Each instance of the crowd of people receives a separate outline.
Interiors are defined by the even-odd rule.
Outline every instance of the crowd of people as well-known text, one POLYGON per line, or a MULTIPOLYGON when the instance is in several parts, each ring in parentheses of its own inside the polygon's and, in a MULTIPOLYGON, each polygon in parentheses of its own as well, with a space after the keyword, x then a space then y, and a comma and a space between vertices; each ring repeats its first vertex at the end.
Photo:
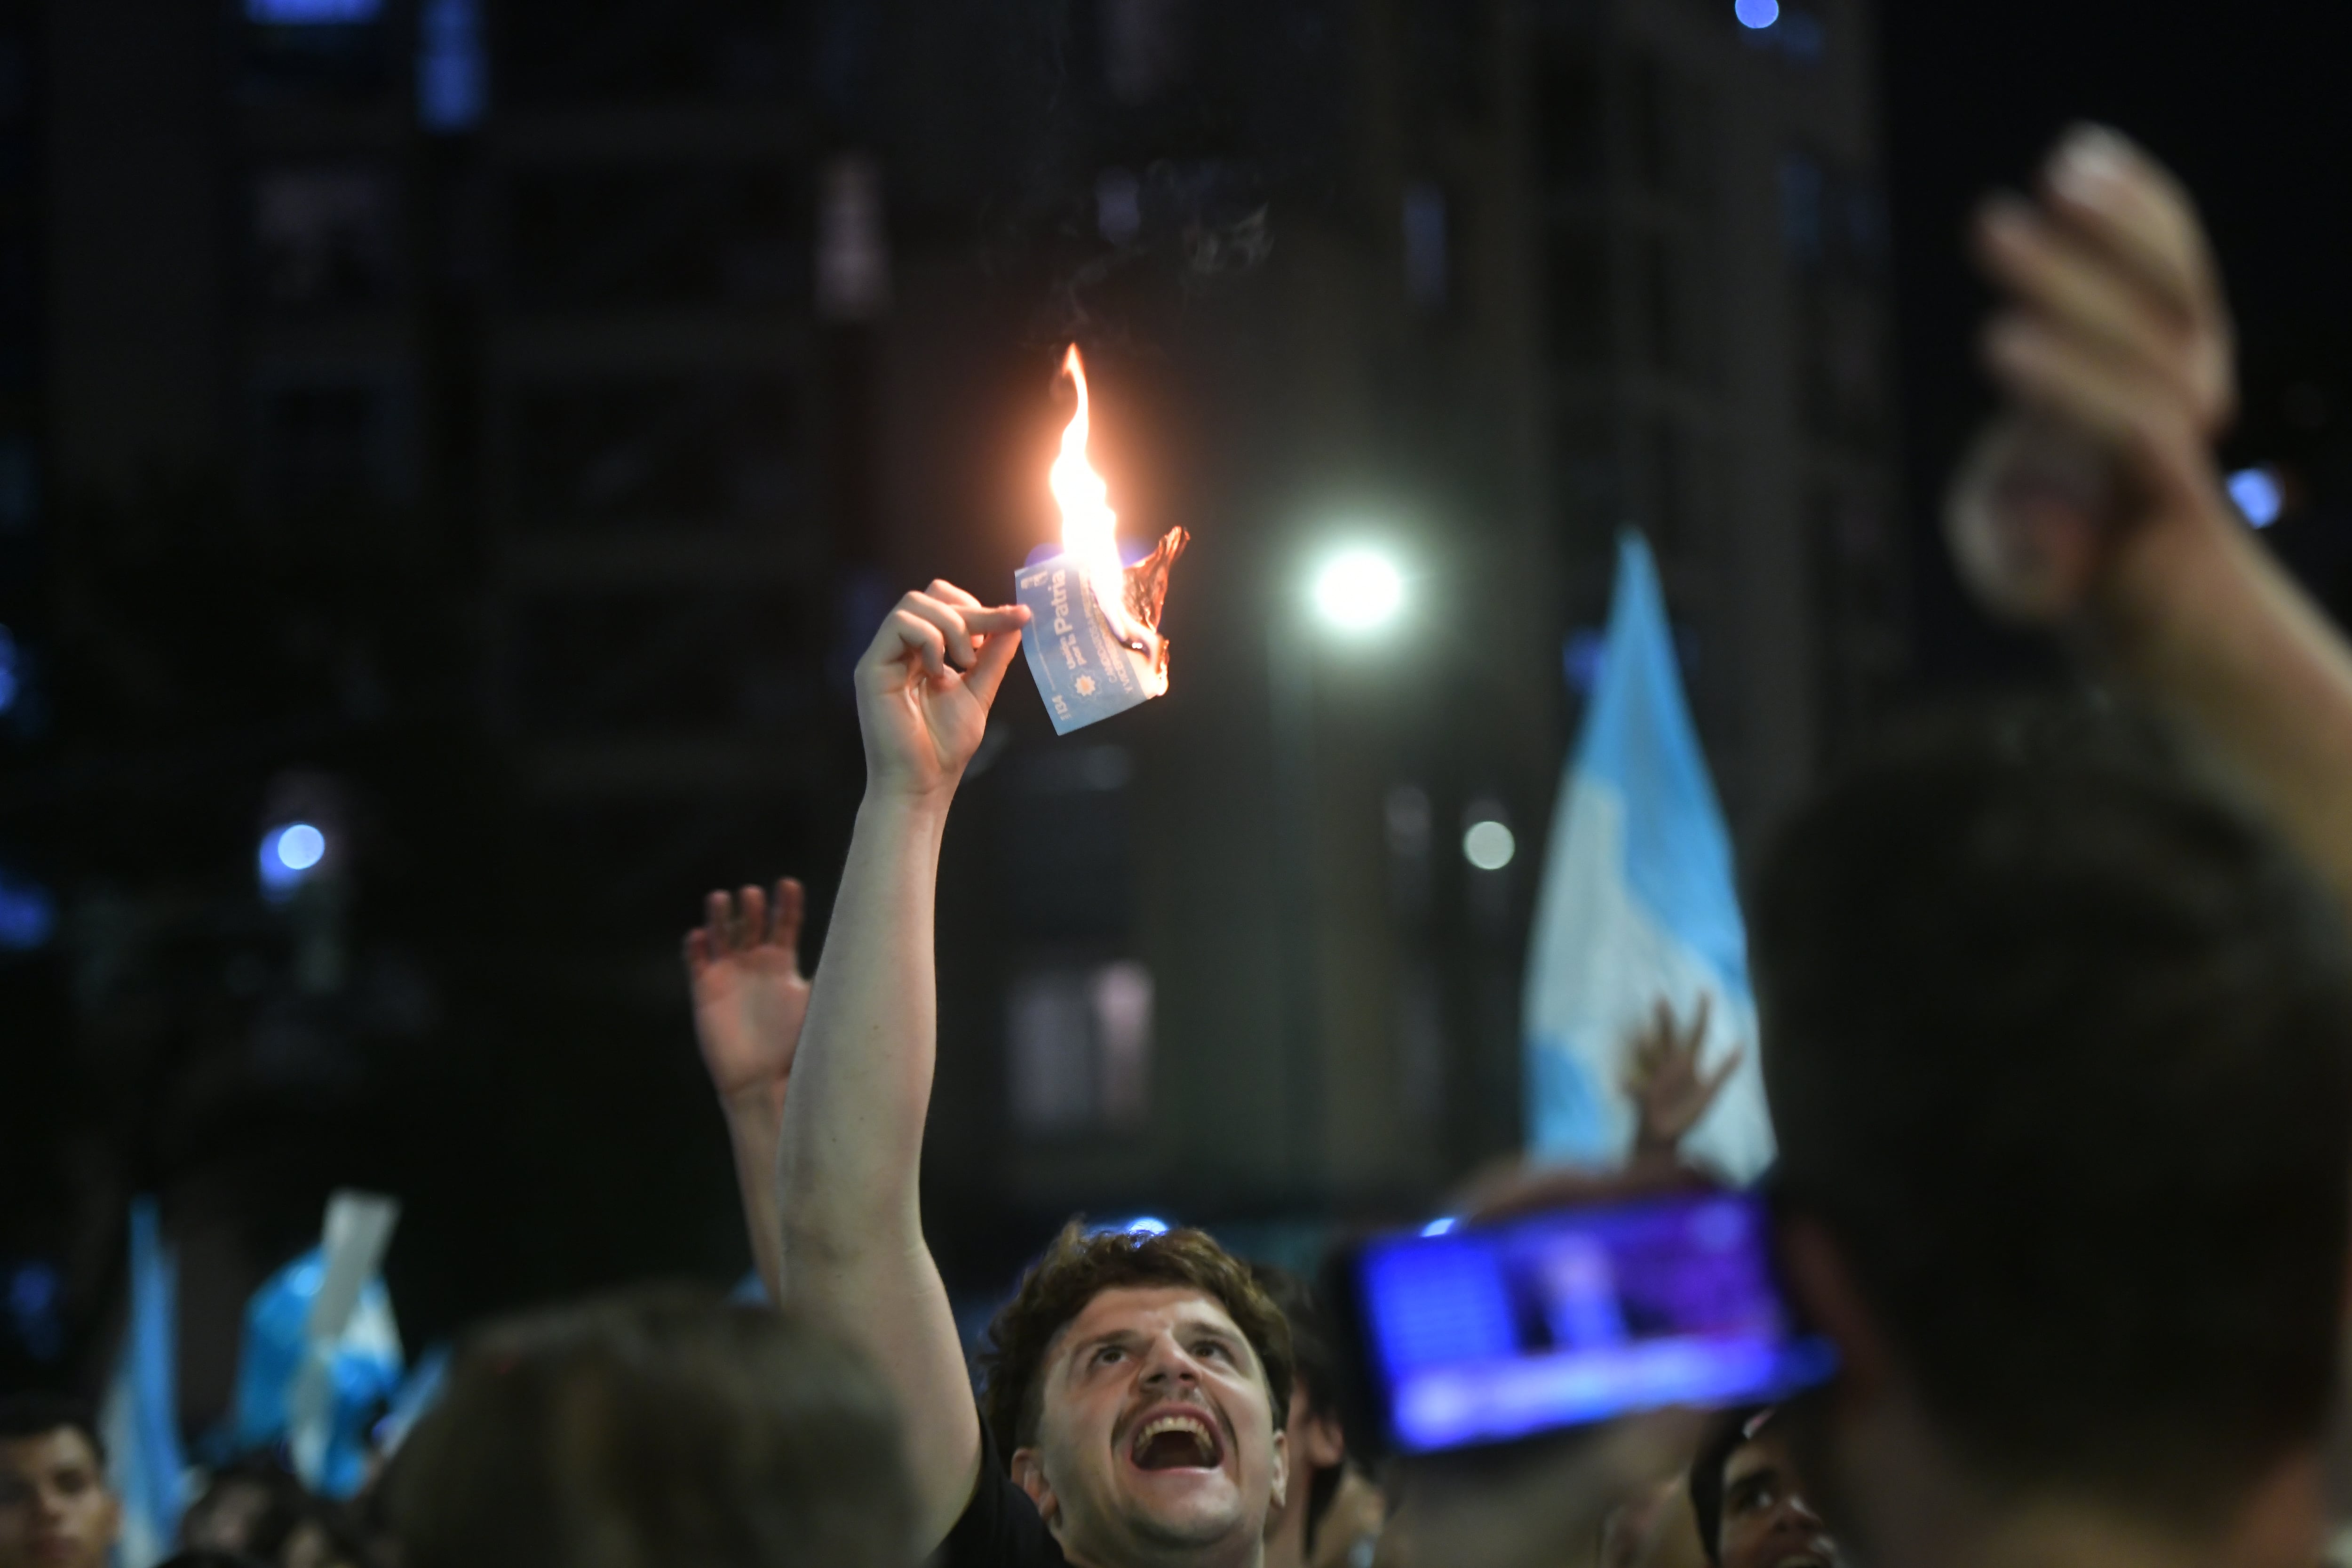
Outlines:
MULTIPOLYGON (((1956 480, 1948 529, 1964 576, 2001 614, 2064 629, 2091 676, 2080 695, 1907 726, 1811 795, 1763 856, 1748 906, 1762 1066, 1780 1157, 1767 1181, 1778 1260, 1795 1305, 1838 1349, 1834 1380, 1772 1407, 1648 1414, 1454 1455, 1373 1458, 1342 1416, 1349 1370, 1308 1284, 1241 1260, 1203 1232, 1062 1231, 996 1315, 975 1377, 921 1226, 919 1179, 936 1041, 935 870, 945 822, 1027 617, 940 582, 898 604, 856 670, 868 776, 821 966, 801 973, 799 886, 717 895, 686 946, 698 1037, 735 1147, 748 1230, 774 1310, 669 1290, 613 1298, 485 1331, 368 1497, 365 1551, 411 1568, 803 1564, 1125 1568, 1535 1568, 1549 1564, 2057 1568, 2126 1563, 2311 1568, 2334 1520, 2324 1439, 2336 1399, 2352 1244, 2352 654, 2230 508, 2211 453, 2234 403, 2231 331, 2210 251, 2185 193, 2124 137, 2090 126, 2066 135, 2028 194, 1990 203, 1974 229, 1979 261, 2001 296, 1982 346, 2008 408, 1956 480)), ((85 1415, 19 1400, 0 1418, 0 1563, 96 1568, 114 1525, 98 1437, 85 1415)), ((1683 1023, 1664 1016, 1631 1058, 1645 1129, 1627 1173, 1523 1171, 1477 1187, 1462 1224, 1633 1190, 1666 1167, 1714 1082, 1683 1023)))

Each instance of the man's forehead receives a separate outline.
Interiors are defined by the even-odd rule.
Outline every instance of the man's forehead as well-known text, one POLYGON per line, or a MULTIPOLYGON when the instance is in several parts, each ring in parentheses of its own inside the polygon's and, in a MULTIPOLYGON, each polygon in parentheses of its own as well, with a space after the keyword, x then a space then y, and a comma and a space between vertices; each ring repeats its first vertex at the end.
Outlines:
POLYGON ((68 1426, 28 1436, 0 1438, 0 1469, 25 1475, 35 1475, 68 1468, 97 1468, 97 1455, 88 1437, 78 1428, 68 1426))
POLYGON ((1056 1336, 1060 1345, 1065 1347, 1111 1334, 1151 1331, 1189 1324, 1206 1324, 1240 1337, 1240 1331, 1223 1303, 1215 1296, 1192 1286, 1110 1287, 1093 1297, 1056 1336))

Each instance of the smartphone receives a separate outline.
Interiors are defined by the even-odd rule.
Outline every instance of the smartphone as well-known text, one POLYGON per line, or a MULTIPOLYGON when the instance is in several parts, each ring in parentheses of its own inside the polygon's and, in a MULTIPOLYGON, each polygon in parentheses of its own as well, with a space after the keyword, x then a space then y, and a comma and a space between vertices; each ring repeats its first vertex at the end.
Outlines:
POLYGON ((1374 1238, 1338 1259, 1334 1274, 1367 1415, 1392 1450, 1416 1454, 1505 1442, 1663 1406, 1710 1407, 1777 1401, 1829 1378, 1836 1364, 1830 1342, 1801 1328, 1773 1275, 1767 1211, 1753 1194, 1708 1191, 1549 1211, 1486 1226, 1374 1238))

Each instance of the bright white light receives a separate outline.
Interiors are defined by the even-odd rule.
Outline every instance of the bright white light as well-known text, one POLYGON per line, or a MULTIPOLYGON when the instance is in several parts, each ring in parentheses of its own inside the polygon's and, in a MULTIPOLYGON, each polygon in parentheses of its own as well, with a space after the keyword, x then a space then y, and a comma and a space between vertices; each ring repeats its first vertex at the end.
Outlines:
POLYGON ((1378 550, 1358 547, 1333 555, 1317 574, 1310 591, 1316 609, 1326 622, 1341 630, 1359 633, 1377 629, 1392 620, 1403 605, 1404 578, 1394 560, 1378 550))
POLYGON ((1780 8, 1778 0, 1736 0, 1735 16, 1742 26, 1752 30, 1759 30, 1770 27, 1779 20, 1780 8))
POLYGON ((1140 1236, 1159 1236, 1167 1234, 1171 1227, 1167 1221, 1150 1215, 1139 1215, 1125 1222, 1117 1228, 1128 1234, 1140 1236))
POLYGON ((1455 1216, 1440 1216, 1425 1225, 1419 1233, 1423 1237, 1437 1237, 1449 1233, 1455 1226, 1457 1222, 1455 1216))
POLYGON ((1516 852, 1516 837, 1506 825, 1489 818, 1474 824, 1465 832, 1463 842, 1463 855, 1475 868, 1486 871, 1499 870, 1511 863, 1516 852))
POLYGON ((324 855, 325 837, 317 827, 305 823, 296 823, 281 830, 278 836, 275 852, 278 858, 287 868, 299 872, 314 867, 324 855))
POLYGON ((2241 470, 2229 476, 2227 486, 2231 498, 2252 526, 2257 529, 2266 528, 2277 520, 2283 508, 2284 496, 2276 477, 2268 468, 2258 467, 2241 470))

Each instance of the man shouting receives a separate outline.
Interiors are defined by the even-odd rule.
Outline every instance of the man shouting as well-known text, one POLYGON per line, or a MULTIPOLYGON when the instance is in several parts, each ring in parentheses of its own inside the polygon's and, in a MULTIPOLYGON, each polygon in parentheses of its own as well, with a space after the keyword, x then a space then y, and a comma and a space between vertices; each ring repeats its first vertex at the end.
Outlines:
POLYGON ((791 1074, 777 1165, 782 1297, 856 1341, 891 1380, 904 1417, 917 1495, 919 1544, 946 1565, 1080 1563, 1085 1568, 1260 1568, 1268 1518, 1286 1495, 1291 1352, 1286 1321, 1241 1265, 1200 1232, 1089 1237, 1073 1224, 1031 1271, 995 1323, 984 1422, 971 1388, 947 1295, 920 1226, 918 1173, 936 1050, 935 878, 948 811, 1028 616, 1020 607, 987 607, 952 584, 936 583, 899 602, 856 667, 856 687, 868 773, 823 962, 791 1074))

